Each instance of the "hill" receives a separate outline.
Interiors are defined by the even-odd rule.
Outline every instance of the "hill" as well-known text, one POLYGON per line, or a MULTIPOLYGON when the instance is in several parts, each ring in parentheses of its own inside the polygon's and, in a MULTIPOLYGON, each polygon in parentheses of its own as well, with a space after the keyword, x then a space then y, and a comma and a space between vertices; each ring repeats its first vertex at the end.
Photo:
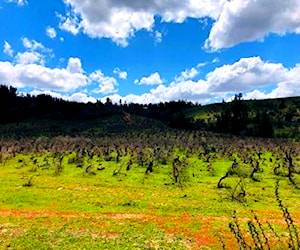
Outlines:
POLYGON ((193 120, 193 122, 197 128, 211 131, 249 136, 266 137, 291 138, 300 139, 300 97, 295 97, 260 100, 242 100, 241 95, 237 95, 233 101, 229 103, 217 103, 191 109, 186 114, 187 117, 193 120))
POLYGON ((235 96, 234 101, 227 103, 218 103, 203 106, 189 102, 182 101, 144 105, 140 104, 113 104, 108 97, 105 103, 99 102, 86 104, 67 101, 46 95, 30 96, 19 96, 16 89, 12 87, 0 86, 0 106, 1 110, 0 123, 0 138, 14 137, 12 138, 27 137, 68 135, 73 136, 100 136, 104 134, 129 132, 130 131, 156 130, 174 128, 178 129, 201 130, 225 134, 271 138, 293 138, 300 141, 300 97, 296 97, 262 100, 243 100, 241 94, 235 96))

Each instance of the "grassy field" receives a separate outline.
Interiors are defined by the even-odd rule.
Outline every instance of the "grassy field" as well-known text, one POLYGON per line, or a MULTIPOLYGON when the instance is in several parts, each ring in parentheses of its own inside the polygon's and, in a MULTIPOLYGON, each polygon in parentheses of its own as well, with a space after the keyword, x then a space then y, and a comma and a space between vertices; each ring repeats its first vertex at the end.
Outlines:
POLYGON ((197 132, 174 131, 167 134, 147 134, 94 139, 61 137, 51 138, 24 139, 20 141, 2 141, 0 159, 0 246, 4 249, 220 249, 240 249, 235 235, 239 233, 247 245, 258 246, 258 238, 265 249, 284 249, 292 243, 297 246, 297 234, 300 222, 300 174, 299 144, 281 141, 259 141, 259 139, 219 138, 210 137, 197 132), (289 154, 293 161, 292 183, 288 177, 289 165, 288 158, 289 154), (288 215, 294 218, 290 223, 284 214, 280 202, 288 209, 288 215), (279 181, 279 195, 275 195, 276 181, 279 181), (227 175, 218 187, 219 179, 227 175), (251 229, 251 222, 254 226, 254 237, 251 229), (229 224, 234 226, 236 230, 230 230, 229 224))

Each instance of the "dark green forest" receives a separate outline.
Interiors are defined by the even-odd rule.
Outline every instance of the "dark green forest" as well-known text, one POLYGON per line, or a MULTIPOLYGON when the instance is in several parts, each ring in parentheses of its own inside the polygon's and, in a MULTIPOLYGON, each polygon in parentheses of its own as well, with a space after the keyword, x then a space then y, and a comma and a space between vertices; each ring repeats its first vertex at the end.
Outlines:
POLYGON ((37 96, 25 95, 18 95, 17 88, 0 85, 0 106, 1 110, 0 123, 0 138, 12 138, 67 135, 72 136, 84 135, 89 136, 100 136, 104 134, 135 131, 149 129, 175 129, 200 130, 229 135, 271 138, 291 138, 300 141, 300 97, 296 97, 262 100, 243 100, 242 93, 235 95, 233 101, 202 106, 191 102, 181 101, 152 104, 129 104, 120 102, 115 105, 108 97, 105 103, 99 102, 86 104, 67 101, 42 94, 37 96))

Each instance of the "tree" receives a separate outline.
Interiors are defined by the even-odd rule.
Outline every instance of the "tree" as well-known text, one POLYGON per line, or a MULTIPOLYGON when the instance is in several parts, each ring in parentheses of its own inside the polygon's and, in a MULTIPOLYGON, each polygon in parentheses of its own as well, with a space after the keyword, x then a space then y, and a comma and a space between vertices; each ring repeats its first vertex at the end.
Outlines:
POLYGON ((13 87, 9 87, 2 85, 0 85, 0 107, 1 113, 0 122, 4 122, 11 121, 14 117, 14 115, 12 111, 13 110, 15 105, 16 105, 17 94, 16 93, 17 89, 13 87))
POLYGON ((258 122, 257 130, 255 136, 266 138, 270 138, 274 137, 274 126, 272 120, 268 114, 268 113, 264 111, 264 112, 261 113, 257 113, 255 121, 256 119, 258 122))
POLYGON ((1 85, 0 86, 0 104, 1 106, 7 104, 7 105, 13 103, 13 102, 17 96, 16 93, 17 89, 13 87, 10 86, 9 89, 7 86, 1 85))
POLYGON ((232 115, 232 132, 237 134, 247 129, 248 113, 248 109, 246 105, 242 99, 242 95, 240 92, 237 96, 236 94, 235 97, 231 105, 232 115))
POLYGON ((108 97, 107 96, 105 105, 110 106, 112 105, 112 100, 108 97))
POLYGON ((241 93, 237 94, 236 94, 234 99, 221 114, 217 119, 217 121, 216 126, 218 131, 223 132, 227 132, 235 134, 240 134, 246 131, 247 130, 248 114, 248 108, 244 101, 242 99, 242 94, 241 93))

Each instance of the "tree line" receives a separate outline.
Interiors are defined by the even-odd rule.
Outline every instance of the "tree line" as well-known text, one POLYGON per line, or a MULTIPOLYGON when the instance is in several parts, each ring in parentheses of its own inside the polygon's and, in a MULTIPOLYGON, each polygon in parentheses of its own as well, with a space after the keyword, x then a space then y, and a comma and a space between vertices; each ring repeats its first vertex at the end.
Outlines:
POLYGON ((135 115, 158 120, 170 127, 182 129, 197 130, 202 130, 220 133, 247 136, 263 137, 267 138, 278 137, 294 138, 300 141, 300 97, 276 99, 264 100, 243 100, 241 93, 236 95, 232 101, 202 106, 191 102, 183 101, 174 101, 162 103, 151 104, 121 103, 113 103, 108 97, 104 103, 99 100, 95 103, 79 103, 72 101, 68 101, 43 94, 35 96, 28 95, 18 95, 16 88, 0 85, 0 106, 1 110, 0 123, 16 123, 32 119, 43 119, 75 121, 78 120, 82 121, 115 115, 124 115, 124 113, 135 115), (195 117, 200 113, 204 114, 209 118, 205 119, 195 117))
POLYGON ((139 104, 131 103, 129 104, 120 102, 118 103, 113 103, 108 97, 104 103, 99 100, 95 103, 90 103, 85 104, 72 101, 68 101, 50 96, 51 95, 41 94, 36 96, 28 95, 17 95, 17 89, 13 87, 8 87, 4 85, 0 85, 0 106, 1 110, 0 123, 6 123, 21 122, 28 119, 45 119, 68 120, 82 120, 91 119, 108 116, 116 114, 123 114, 124 112, 156 119, 160 120, 172 126, 178 126, 183 127, 186 125, 185 118, 181 119, 185 110, 195 107, 200 105, 184 101, 175 101, 153 104, 139 104))

